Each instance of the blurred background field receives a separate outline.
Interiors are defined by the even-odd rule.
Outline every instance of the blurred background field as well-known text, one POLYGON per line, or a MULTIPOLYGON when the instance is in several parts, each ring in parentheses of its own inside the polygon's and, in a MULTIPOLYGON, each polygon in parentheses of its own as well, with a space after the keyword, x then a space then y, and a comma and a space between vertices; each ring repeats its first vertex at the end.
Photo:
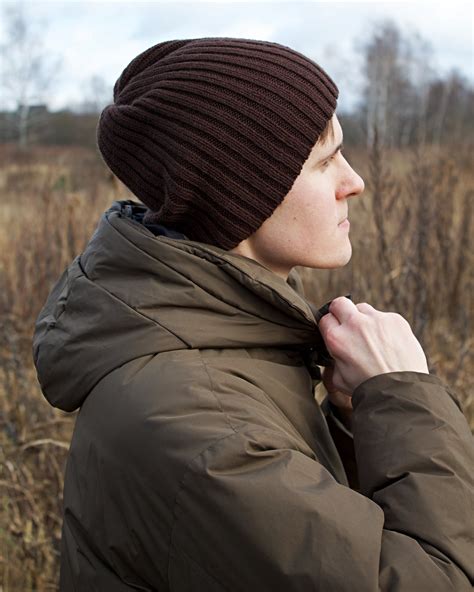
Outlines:
MULTIPOLYGON (((351 293, 355 302, 368 302, 380 310, 400 312, 408 320, 427 353, 430 368, 457 393, 469 423, 474 431, 472 307, 474 165, 473 161, 474 93, 471 81, 455 70, 443 75, 430 70, 430 56, 424 40, 406 36, 392 21, 377 22, 359 49, 363 82, 360 100, 352 109, 338 112, 344 132, 345 156, 366 181, 365 195, 350 202, 352 260, 343 270, 300 270, 308 299, 319 305, 341 294, 351 293)), ((52 286, 67 265, 84 248, 103 212, 114 200, 134 197, 104 166, 95 147, 95 128, 100 110, 112 91, 96 82, 96 97, 84 98, 82 109, 49 111, 47 104, 29 104, 19 93, 15 107, 0 112, 0 478, 0 592, 57 591, 63 472, 75 416, 52 409, 43 399, 32 363, 31 343, 34 321, 52 286)), ((10 20, 19 42, 21 20, 10 20)), ((7 18, 26 18, 12 11, 7 18)))

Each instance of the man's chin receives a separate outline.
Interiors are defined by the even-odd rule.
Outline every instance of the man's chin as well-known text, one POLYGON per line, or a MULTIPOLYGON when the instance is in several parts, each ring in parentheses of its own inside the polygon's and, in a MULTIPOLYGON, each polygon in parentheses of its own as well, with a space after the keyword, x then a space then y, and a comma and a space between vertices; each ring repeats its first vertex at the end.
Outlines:
POLYGON ((309 266, 310 267, 324 269, 334 269, 341 268, 348 264, 352 257, 352 249, 350 245, 346 252, 338 254, 338 256, 333 258, 328 258, 326 262, 321 261, 309 266))

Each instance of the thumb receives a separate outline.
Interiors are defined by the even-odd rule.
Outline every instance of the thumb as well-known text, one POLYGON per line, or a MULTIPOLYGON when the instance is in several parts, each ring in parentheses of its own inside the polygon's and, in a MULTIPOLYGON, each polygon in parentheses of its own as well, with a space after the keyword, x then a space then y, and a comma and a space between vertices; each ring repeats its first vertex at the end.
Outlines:
POLYGON ((334 384, 333 381, 334 370, 334 366, 326 366, 323 371, 322 376, 322 380, 325 387, 328 393, 330 393, 336 391, 337 389, 334 384))
POLYGON ((339 371, 337 364, 332 368, 331 382, 332 390, 327 392, 333 392, 337 391, 347 396, 352 396, 352 390, 348 384, 347 385, 342 375, 339 371))

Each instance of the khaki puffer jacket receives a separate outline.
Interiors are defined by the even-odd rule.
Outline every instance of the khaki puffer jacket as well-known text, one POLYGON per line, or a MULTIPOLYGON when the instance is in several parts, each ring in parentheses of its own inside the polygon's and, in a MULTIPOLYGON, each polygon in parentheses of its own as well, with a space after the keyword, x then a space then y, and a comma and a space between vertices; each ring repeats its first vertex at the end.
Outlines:
POLYGON ((467 422, 449 389, 435 376, 410 371, 378 375, 362 383, 353 394, 353 434, 345 434, 326 403, 320 407, 314 397, 318 362, 325 349, 317 327, 318 313, 304 298, 297 274, 293 270, 287 282, 252 260, 201 243, 154 234, 138 221, 145 207, 126 200, 115 202, 103 216, 90 242, 59 279, 38 318, 33 343, 33 355, 43 392, 53 405, 69 411, 79 409, 66 469, 60 591, 287 592, 439 592, 472 590, 474 558, 473 441, 467 422))

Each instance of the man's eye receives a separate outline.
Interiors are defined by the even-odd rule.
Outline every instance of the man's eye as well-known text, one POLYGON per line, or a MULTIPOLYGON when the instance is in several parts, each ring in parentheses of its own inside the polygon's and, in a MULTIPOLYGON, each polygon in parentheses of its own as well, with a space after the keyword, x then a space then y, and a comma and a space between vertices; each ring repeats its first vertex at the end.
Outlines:
POLYGON ((333 160, 335 155, 332 156, 322 163, 322 167, 323 169, 327 167, 332 160, 333 160))
POLYGON ((335 156, 339 153, 342 154, 343 154, 342 149, 339 149, 338 153, 334 154, 325 161, 322 164, 322 168, 324 169, 334 160, 335 156))

